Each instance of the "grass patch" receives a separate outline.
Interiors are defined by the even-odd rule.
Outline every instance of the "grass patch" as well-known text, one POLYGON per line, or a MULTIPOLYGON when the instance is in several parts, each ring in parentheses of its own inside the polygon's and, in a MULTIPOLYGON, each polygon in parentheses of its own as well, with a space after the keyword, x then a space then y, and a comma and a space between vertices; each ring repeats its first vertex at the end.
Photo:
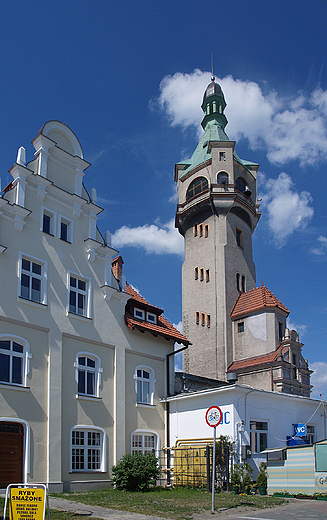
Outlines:
MULTIPOLYGON (((204 510, 211 510, 211 494, 206 492, 205 490, 181 488, 170 489, 164 488, 155 488, 145 492, 129 492, 110 489, 80 493, 66 493, 53 495, 73 501, 80 502, 89 505, 93 505, 118 510, 150 515, 178 520, 186 520, 191 519, 194 513, 199 513, 204 510)), ((215 509, 224 508, 236 508, 240 506, 244 506, 256 508, 263 508, 272 507, 283 503, 284 499, 272 497, 267 497, 239 495, 222 492, 215 495, 215 509)))

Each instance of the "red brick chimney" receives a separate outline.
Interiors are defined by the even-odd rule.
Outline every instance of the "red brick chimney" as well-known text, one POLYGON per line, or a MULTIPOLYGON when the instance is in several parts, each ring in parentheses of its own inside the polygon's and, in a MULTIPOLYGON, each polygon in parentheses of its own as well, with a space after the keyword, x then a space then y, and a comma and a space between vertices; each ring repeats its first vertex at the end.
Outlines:
POLYGON ((122 257, 119 255, 112 260, 112 271, 115 278, 119 281, 122 275, 123 269, 123 262, 124 264, 122 257))

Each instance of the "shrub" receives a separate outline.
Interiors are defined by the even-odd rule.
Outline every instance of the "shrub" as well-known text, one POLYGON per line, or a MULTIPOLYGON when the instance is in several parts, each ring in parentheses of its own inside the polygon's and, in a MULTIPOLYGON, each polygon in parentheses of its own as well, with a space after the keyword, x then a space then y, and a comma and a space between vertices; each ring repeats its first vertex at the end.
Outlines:
POLYGON ((136 453, 124 455, 117 465, 112 467, 113 480, 117 488, 121 490, 132 491, 144 491, 148 489, 151 483, 155 483, 155 480, 159 478, 160 472, 160 466, 158 465, 158 461, 154 454, 143 454, 140 452, 134 452, 136 453))
POLYGON ((261 462, 259 465, 259 472, 257 476, 256 482, 257 486, 263 487, 267 487, 267 466, 265 462, 261 462))

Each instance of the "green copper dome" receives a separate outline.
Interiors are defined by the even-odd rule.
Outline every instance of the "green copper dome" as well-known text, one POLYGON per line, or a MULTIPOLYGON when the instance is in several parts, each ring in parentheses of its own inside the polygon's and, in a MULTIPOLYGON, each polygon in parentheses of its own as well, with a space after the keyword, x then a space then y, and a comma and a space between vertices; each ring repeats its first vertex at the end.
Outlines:
POLYGON ((203 101, 201 107, 205 115, 203 120, 201 124, 205 131, 208 122, 214 120, 224 129, 228 121, 224 114, 224 110, 226 106, 225 98, 220 85, 215 82, 214 76, 213 76, 210 83, 207 87, 203 97, 203 101))

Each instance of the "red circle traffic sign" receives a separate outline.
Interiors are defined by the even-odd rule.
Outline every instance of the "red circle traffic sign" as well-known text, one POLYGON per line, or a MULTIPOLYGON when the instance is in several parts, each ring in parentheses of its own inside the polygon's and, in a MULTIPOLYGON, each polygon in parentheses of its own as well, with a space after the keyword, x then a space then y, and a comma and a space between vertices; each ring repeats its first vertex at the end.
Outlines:
POLYGON ((212 406, 206 411, 205 418, 205 419, 207 423, 210 427, 214 427, 218 426, 221 423, 222 419, 222 413, 221 409, 217 406, 212 406))

